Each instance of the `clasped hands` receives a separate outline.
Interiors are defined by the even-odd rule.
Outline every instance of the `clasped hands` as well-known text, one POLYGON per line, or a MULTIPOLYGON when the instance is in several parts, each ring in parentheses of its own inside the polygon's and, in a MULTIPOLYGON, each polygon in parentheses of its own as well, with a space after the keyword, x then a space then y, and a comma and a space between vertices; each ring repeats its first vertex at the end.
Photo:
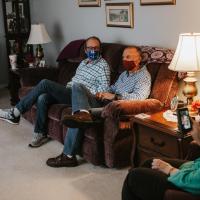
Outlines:
MULTIPOLYGON (((153 159, 152 165, 152 169, 158 170, 168 175, 170 175, 175 173, 180 169, 175 168, 168 163, 162 160, 158 159, 153 159)), ((195 121, 192 119, 191 118, 193 129, 189 132, 198 145, 200 145, 200 127, 199 123, 195 121)))
POLYGON ((114 94, 107 92, 100 92, 96 93, 96 99, 103 101, 104 100, 114 100, 115 98, 115 94, 114 94))
POLYGON ((171 175, 177 172, 178 170, 179 169, 175 168, 168 163, 160 159, 153 159, 152 165, 152 169, 154 169, 162 172, 166 174, 167 175, 171 175))

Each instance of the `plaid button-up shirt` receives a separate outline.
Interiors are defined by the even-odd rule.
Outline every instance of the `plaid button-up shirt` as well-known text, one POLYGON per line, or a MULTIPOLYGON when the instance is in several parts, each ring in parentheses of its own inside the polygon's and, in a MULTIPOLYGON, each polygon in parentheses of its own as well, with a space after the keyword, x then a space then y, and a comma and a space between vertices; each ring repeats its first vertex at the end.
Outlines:
POLYGON ((110 69, 108 64, 101 56, 100 58, 94 61, 89 62, 89 60, 87 59, 83 60, 78 67, 75 75, 72 79, 73 80, 66 85, 69 86, 74 83, 74 82, 83 84, 87 89, 89 89, 92 94, 96 94, 98 92, 103 92, 108 91, 110 82, 110 69))
POLYGON ((130 72, 124 71, 119 77, 115 84, 111 85, 110 88, 110 92, 120 95, 122 99, 132 100, 136 100, 145 99, 149 97, 151 86, 151 77, 146 67, 146 65, 139 70, 135 72, 130 72))

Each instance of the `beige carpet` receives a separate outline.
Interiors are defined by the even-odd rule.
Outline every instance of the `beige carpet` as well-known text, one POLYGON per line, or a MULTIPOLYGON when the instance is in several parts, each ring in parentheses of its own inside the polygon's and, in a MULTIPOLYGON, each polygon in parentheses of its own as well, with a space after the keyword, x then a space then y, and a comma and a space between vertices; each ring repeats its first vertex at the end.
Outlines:
MULTIPOLYGON (((0 120, 0 200, 60 200, 64 199, 69 200, 121 200, 121 190, 123 181, 127 173, 127 169, 120 170, 104 168, 90 164, 80 160, 82 164, 74 168, 61 168, 57 169, 48 167, 45 163, 47 158, 60 154, 62 150, 62 145, 56 141, 52 141, 45 145, 37 149, 30 149, 27 145, 31 139, 31 134, 33 129, 32 125, 23 119, 22 118, 20 125, 11 125, 0 120)), ((0 108, 5 108, 9 106, 9 98, 7 90, 0 90, 0 108)))

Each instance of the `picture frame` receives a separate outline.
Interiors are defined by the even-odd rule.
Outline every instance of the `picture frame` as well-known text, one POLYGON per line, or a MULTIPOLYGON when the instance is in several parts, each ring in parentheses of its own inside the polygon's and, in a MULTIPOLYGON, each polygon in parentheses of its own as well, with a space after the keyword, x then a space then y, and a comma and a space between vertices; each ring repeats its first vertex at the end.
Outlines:
POLYGON ((175 5, 176 4, 176 0, 140 0, 140 5, 175 5))
POLYGON ((133 14, 133 3, 106 3, 105 7, 106 11, 106 23, 108 27, 118 27, 133 28, 133 22, 134 18, 133 14))
POLYGON ((19 16, 22 17, 24 17, 24 4, 22 3, 18 3, 19 16))
POLYGON ((13 32, 13 20, 8 18, 7 21, 7 28, 8 32, 13 32))
POLYGON ((39 63, 39 67, 45 67, 45 60, 41 60, 39 63))
POLYGON ((14 18, 8 18, 7 21, 7 29, 9 33, 15 33, 16 31, 16 19, 14 18))
POLYGON ((79 7, 100 7, 101 5, 101 0, 78 0, 78 3, 79 7))

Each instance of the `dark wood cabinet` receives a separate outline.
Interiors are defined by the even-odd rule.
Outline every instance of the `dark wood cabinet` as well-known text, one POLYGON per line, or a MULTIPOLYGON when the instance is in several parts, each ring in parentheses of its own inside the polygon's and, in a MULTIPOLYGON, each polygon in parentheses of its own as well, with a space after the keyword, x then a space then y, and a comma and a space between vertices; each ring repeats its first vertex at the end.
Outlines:
POLYGON ((142 118, 135 116, 132 120, 132 124, 134 139, 134 143, 133 147, 131 160, 133 166, 138 166, 145 160, 153 157, 168 158, 177 158, 184 159, 188 150, 189 144, 192 140, 191 135, 185 134, 180 134, 177 129, 177 123, 173 122, 166 121, 163 117, 163 112, 160 112, 152 114, 147 118, 142 118))
POLYGON ((18 72, 18 70, 15 70, 9 69, 9 85, 10 99, 10 103, 13 107, 14 106, 18 103, 20 99, 19 98, 19 90, 21 86, 20 83, 20 76, 18 72))
MULTIPOLYGON (((30 47, 27 48, 26 42, 27 42, 29 36, 30 30, 30 13, 29 0, 2 0, 4 21, 5 32, 7 51, 7 55, 13 54, 17 54, 17 62, 19 66, 23 66, 24 64, 24 58, 27 51, 30 47)), ((8 64, 9 62, 9 57, 8 59, 8 64)))

